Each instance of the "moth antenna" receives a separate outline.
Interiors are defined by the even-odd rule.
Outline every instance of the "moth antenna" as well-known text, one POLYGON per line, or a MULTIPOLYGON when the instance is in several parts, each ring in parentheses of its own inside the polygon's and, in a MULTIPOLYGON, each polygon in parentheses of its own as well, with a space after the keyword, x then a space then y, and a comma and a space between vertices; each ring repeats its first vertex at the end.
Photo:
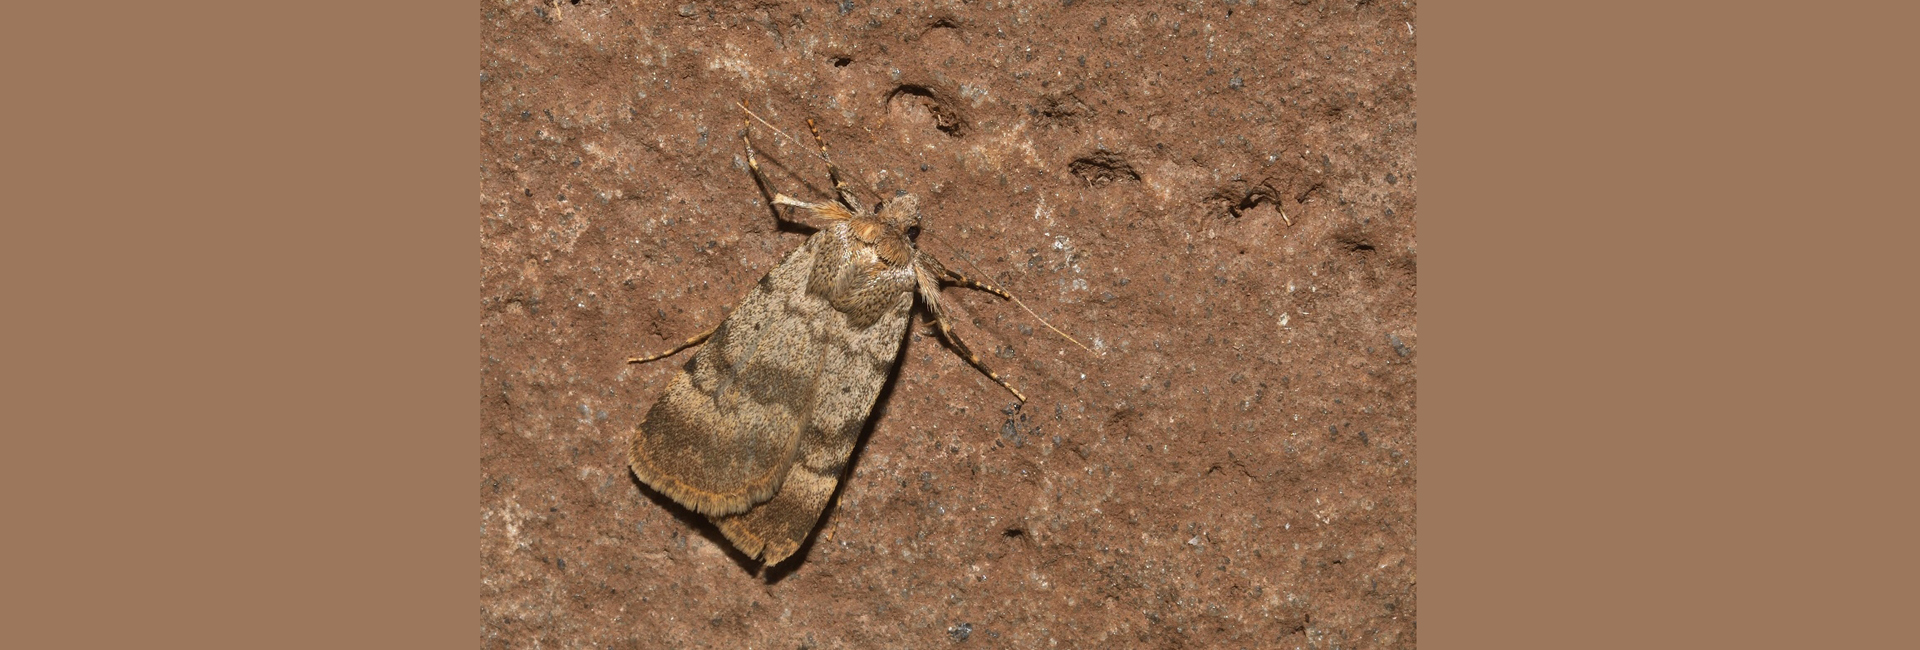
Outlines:
POLYGON ((832 162, 819 153, 808 150, 798 139, 786 133, 749 109, 746 101, 742 100, 736 103, 744 113, 794 144, 801 147, 803 151, 808 151, 809 155, 819 158, 831 166, 832 162))
MULTIPOLYGON (((838 169, 826 154, 827 148, 824 140, 820 138, 818 131, 814 130, 813 134, 819 147, 818 151, 810 150, 796 138, 786 133, 749 109, 746 101, 742 100, 736 103, 744 113, 795 145, 800 147, 810 155, 823 161, 829 168, 829 174, 837 190, 841 193, 847 193, 847 189, 838 174, 838 169)), ((868 184, 867 190, 875 196, 879 196, 879 191, 868 184)), ((813 121, 809 118, 808 123, 810 130, 814 129, 813 121)))
MULTIPOLYGON (((1088 352, 1098 355, 1099 353, 1086 346, 1073 337, 1053 326, 1042 317, 1015 296, 1003 290, 992 291, 1007 298, 1024 310, 1050 330, 1088 352)), ((957 248, 949 248, 954 252, 972 269, 977 273, 994 281, 998 284, 998 280, 975 265, 965 253, 957 248)), ((938 239, 931 235, 929 239, 938 239)))

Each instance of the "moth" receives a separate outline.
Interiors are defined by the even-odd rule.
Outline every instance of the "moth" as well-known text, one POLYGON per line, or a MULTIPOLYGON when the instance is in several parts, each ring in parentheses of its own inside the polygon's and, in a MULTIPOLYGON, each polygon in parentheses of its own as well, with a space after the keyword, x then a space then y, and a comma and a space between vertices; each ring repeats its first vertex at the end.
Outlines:
MULTIPOLYGON (((917 196, 901 193, 870 208, 848 188, 812 121, 808 121, 836 196, 830 202, 804 202, 774 191, 769 202, 778 218, 816 229, 814 233, 762 278, 722 323, 662 354, 628 359, 629 364, 653 361, 705 342, 672 380, 633 433, 628 464, 638 479, 680 504, 708 517, 738 550, 771 566, 792 556, 812 530, 833 495, 879 392, 898 360, 916 296, 953 350, 1024 403, 1026 398, 989 368, 954 333, 938 293, 943 284, 959 284, 1011 299, 1004 291, 951 270, 916 245, 922 217, 917 196), (795 220, 796 208, 811 220, 795 220)), ((748 124, 742 136, 749 170, 764 197, 772 186, 758 166, 748 124)))

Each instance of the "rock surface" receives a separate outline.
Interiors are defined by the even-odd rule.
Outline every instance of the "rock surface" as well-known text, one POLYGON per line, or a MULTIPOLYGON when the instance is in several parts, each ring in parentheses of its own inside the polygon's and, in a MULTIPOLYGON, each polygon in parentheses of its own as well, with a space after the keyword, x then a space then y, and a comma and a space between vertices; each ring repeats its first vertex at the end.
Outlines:
MULTIPOLYGON (((1413 647, 1416 639, 1415 9, 1399 2, 824 2, 560 3, 483 1, 480 62, 481 634, 483 647, 739 648, 928 647, 1413 647), (743 165, 739 99, 787 133, 807 141, 805 118, 814 118, 854 185, 870 198, 908 190, 922 197, 926 248, 961 271, 995 280, 1091 352, 1057 336, 1016 304, 960 287, 944 292, 963 338, 1032 399, 1023 408, 918 323, 836 500, 811 542, 785 564, 764 570, 735 553, 708 523, 639 485, 623 465, 628 436, 685 358, 628 366, 625 357, 659 351, 714 324, 803 235, 777 227, 743 165)), ((756 123, 752 134, 777 189, 809 201, 824 197, 825 168, 801 146, 756 123)))

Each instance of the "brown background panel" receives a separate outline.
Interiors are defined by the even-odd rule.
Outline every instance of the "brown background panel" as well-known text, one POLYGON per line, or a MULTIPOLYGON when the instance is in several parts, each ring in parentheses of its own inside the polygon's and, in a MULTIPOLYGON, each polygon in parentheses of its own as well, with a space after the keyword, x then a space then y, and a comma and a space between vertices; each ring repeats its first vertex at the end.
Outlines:
POLYGON ((1422 642, 1433 647, 1843 646, 1899 631, 1900 587, 1914 572, 1911 506, 1911 417, 1897 417, 1913 391, 1904 336, 1913 301, 1900 270, 1913 227, 1902 183, 1911 184, 1912 124, 1906 54, 1890 48, 1910 17, 1878 8, 1847 17, 1800 7, 1640 5, 1557 9, 1514 3, 1423 14, 1422 139, 1423 316, 1428 329, 1421 379, 1422 642))
MULTIPOLYGON (((1396 3, 700 3, 653 5, 583 3, 481 5, 481 644, 492 648, 549 645, 776 647, 1074 646, 1217 647, 1409 647, 1417 642, 1415 375, 1417 365, 1414 8, 1396 3), (638 367, 620 363, 708 328, 802 238, 776 228, 743 166, 737 99, 801 139, 810 116, 867 199, 907 190, 922 197, 926 247, 959 269, 992 279, 1098 352, 1063 341, 1018 307, 963 288, 945 292, 961 336, 1032 400, 1014 415, 1010 395, 925 334, 909 340, 897 376, 813 545, 780 569, 755 576, 702 523, 635 484, 624 467, 628 436, 686 357, 638 367)), ((777 190, 816 199, 824 173, 807 150, 759 125, 753 135, 777 190)))
POLYGON ((20 647, 326 647, 463 645, 473 638, 474 309, 472 203, 475 22, 469 4, 220 6, 95 3, 85 6, 22 6, 6 19, 9 307, 8 543, 14 568, 6 582, 8 640, 20 647))
MULTIPOLYGON (((1424 639, 1433 647, 1779 645, 1899 640, 1913 568, 1910 377, 1911 292, 1903 269, 1912 230, 1907 10, 1727 7, 1678 15, 1664 3, 1564 13, 1520 4, 1420 11, 1423 193, 1426 340, 1420 425, 1424 639)), ((13 338, 7 401, 11 632, 39 645, 299 646, 469 644, 475 627, 471 491, 474 465, 472 232, 450 217, 441 230, 404 228, 472 210, 473 141, 458 117, 474 110, 472 6, 329 5, 329 10, 93 4, 87 10, 24 6, 8 21, 10 150, 7 253, 13 338)))

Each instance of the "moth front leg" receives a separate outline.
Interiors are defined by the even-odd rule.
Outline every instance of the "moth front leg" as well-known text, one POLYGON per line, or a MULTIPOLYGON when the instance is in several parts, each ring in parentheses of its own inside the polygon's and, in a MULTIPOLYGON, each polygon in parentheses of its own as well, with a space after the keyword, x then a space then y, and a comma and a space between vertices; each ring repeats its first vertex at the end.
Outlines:
POLYGON ((864 207, 858 198, 851 191, 850 187, 845 183, 839 170, 829 157, 828 146, 818 130, 813 119, 809 118, 807 122, 809 129, 819 148, 821 157, 828 167, 829 177, 841 202, 854 212, 864 212, 864 207))
POLYGON ((805 209, 816 218, 831 222, 848 220, 853 216, 845 207, 832 203, 810 203, 798 200, 772 189, 772 184, 760 169, 750 138, 751 124, 747 119, 747 108, 744 101, 739 104, 743 111, 743 129, 742 138, 749 170, 757 186, 778 220, 815 230, 820 229, 820 225, 793 218, 791 213, 782 213, 777 206, 787 206, 805 209))

